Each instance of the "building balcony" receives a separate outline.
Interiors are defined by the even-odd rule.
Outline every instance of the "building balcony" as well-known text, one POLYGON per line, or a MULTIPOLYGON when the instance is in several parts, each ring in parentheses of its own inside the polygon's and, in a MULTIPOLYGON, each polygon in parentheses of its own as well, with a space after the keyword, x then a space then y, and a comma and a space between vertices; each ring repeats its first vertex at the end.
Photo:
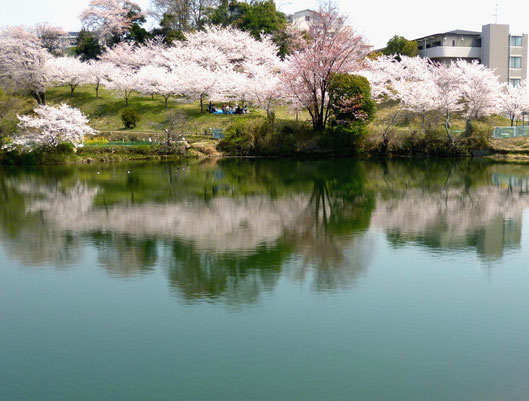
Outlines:
POLYGON ((459 58, 463 59, 468 58, 473 59, 477 59, 481 58, 481 47, 467 47, 439 46, 420 50, 419 53, 421 57, 426 57, 431 59, 448 58, 459 59, 459 58))

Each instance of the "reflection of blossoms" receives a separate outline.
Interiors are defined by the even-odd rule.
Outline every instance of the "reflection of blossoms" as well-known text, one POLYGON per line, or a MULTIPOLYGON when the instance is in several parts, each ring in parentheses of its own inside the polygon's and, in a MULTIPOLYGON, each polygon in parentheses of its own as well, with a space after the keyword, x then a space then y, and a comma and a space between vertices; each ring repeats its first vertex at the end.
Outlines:
POLYGON ((136 236, 151 236, 169 238, 178 237, 192 242, 198 247, 218 252, 239 251, 249 251, 262 243, 271 244, 279 238, 285 228, 293 224, 299 211, 307 203, 307 197, 302 194, 275 200, 262 196, 256 196, 236 199, 221 197, 213 199, 206 204, 200 201, 185 201, 178 203, 133 205, 125 207, 116 206, 104 209, 93 209, 88 212, 80 208, 69 214, 58 214, 50 209, 46 216, 47 220, 60 230, 74 230, 80 232, 116 232, 136 236))
MULTIPOLYGON (((449 188, 444 191, 432 192, 427 192, 417 189, 409 189, 397 196, 390 199, 378 199, 376 209, 372 217, 372 226, 378 227, 391 234, 397 234, 410 240, 422 238, 428 236, 431 243, 436 243, 441 247, 466 246, 470 238, 475 238, 477 234, 482 237, 483 246, 490 249, 495 248, 494 253, 500 256, 508 236, 510 243, 514 242, 519 246, 521 225, 503 222, 521 222, 522 211, 529 206, 529 198, 523 194, 493 186, 488 186, 468 190, 453 188, 449 188), (505 232, 505 227, 516 232, 505 232)), ((484 253, 488 253, 487 249, 483 249, 484 253)))
MULTIPOLYGON (((54 263, 60 265, 71 265, 80 259, 82 248, 78 236, 70 235, 67 231, 59 230, 54 226, 49 224, 49 216, 55 214, 63 217, 77 215, 81 213, 85 213, 92 207, 93 201, 97 193, 97 188, 90 188, 79 181, 71 188, 62 189, 60 185, 46 185, 32 179, 26 180, 6 180, 7 187, 19 193, 24 195, 23 216, 10 216, 21 220, 25 223, 16 228, 16 241, 10 241, 10 246, 6 249, 13 257, 29 265, 36 265, 48 263, 54 263)), ((4 207, 11 207, 11 205, 4 205, 4 207)), ((18 213, 14 209, 13 214, 18 213)))
POLYGON ((98 191, 98 187, 90 187, 85 184, 78 181, 71 187, 63 189, 60 184, 48 185, 44 185, 34 180, 21 181, 19 180, 10 180, 8 184, 20 193, 25 194, 28 200, 26 204, 26 213, 33 213, 40 212, 46 214, 49 220, 53 215, 55 219, 75 218, 77 216, 86 214, 93 206, 94 201, 98 191))

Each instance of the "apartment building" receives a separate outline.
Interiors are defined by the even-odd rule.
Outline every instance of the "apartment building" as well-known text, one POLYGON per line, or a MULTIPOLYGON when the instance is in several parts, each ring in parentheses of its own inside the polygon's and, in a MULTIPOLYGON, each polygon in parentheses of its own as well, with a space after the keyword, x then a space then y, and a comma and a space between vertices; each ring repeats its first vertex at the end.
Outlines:
POLYGON ((69 52, 72 48, 76 46, 76 43, 79 32, 68 32, 61 36, 61 41, 62 45, 66 52, 69 52))
POLYGON ((416 39, 419 49, 419 55, 443 63, 449 63, 457 59, 476 60, 494 70, 502 82, 508 82, 515 86, 527 79, 528 65, 528 34, 510 34, 509 25, 503 24, 489 24, 483 26, 481 32, 475 31, 457 30, 431 35, 416 39))
POLYGON ((309 9, 304 9, 306 10, 299 11, 287 17, 288 21, 296 28, 301 31, 308 31, 310 27, 318 18, 318 13, 314 11, 309 9))

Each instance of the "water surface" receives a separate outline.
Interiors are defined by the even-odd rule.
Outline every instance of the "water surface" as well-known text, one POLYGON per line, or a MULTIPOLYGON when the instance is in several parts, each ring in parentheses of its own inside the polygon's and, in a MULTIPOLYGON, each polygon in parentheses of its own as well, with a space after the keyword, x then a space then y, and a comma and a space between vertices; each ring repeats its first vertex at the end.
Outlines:
POLYGON ((110 400, 381 400, 529 400, 529 185, 529 167, 466 160, 367 162, 347 160, 319 161, 225 160, 188 164, 140 164, 0 169, 0 401, 110 400))

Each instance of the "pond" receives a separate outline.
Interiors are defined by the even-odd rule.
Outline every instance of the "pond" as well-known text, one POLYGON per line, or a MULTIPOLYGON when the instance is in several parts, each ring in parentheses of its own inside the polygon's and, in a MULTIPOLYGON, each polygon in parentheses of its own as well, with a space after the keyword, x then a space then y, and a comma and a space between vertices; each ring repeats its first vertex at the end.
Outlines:
POLYGON ((182 164, 152 163, 0 169, 0 401, 105 400, 227 400, 429 400, 529 400, 529 166, 462 160, 412 160, 382 162, 345 160, 309 161, 229 159, 182 164))

